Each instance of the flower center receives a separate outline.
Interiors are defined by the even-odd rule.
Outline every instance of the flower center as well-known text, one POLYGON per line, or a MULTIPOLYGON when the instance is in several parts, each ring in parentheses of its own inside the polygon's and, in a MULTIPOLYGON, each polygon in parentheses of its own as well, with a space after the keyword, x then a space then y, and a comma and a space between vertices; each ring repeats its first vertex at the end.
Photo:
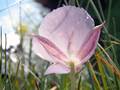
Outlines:
POLYGON ((76 68, 79 64, 80 65, 81 62, 80 61, 74 54, 71 54, 68 61, 67 60, 67 64, 71 69, 71 67, 74 68, 72 67, 76 68))

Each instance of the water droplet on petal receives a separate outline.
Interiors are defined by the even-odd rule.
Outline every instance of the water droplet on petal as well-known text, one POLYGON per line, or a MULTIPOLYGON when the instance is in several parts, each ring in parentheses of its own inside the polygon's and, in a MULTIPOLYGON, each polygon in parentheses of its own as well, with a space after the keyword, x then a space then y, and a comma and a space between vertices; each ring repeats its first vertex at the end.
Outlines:
POLYGON ((85 20, 88 27, 88 28, 92 29, 94 26, 94 22, 92 18, 87 14, 86 16, 86 20, 85 20))

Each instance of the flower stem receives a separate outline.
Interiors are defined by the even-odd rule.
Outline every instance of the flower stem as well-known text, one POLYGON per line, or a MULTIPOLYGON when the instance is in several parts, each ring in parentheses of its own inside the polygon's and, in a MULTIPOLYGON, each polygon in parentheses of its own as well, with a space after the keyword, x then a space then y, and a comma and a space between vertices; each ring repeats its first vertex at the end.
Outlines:
POLYGON ((73 63, 70 64, 71 68, 70 79, 71 83, 70 81, 70 90, 76 90, 77 80, 76 79, 75 72, 75 68, 73 63))

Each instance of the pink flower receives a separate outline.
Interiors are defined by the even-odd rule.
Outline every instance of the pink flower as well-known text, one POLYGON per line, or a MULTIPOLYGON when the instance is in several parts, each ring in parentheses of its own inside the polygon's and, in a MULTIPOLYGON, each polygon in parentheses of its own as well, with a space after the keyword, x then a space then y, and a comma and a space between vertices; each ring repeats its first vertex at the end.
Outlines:
POLYGON ((40 27, 39 31, 39 35, 33 35, 33 51, 39 56, 46 60, 47 60, 52 63, 48 68, 45 73, 46 74, 50 74, 54 73, 58 74, 69 73, 71 70, 71 63, 74 65, 76 73, 77 72, 81 70, 82 63, 83 64, 88 61, 93 54, 94 54, 95 50, 100 34, 103 24, 96 26, 94 26, 94 21, 88 13, 82 8, 78 8, 74 6, 63 6, 65 7, 61 7, 53 11, 46 16, 43 22, 40 27))

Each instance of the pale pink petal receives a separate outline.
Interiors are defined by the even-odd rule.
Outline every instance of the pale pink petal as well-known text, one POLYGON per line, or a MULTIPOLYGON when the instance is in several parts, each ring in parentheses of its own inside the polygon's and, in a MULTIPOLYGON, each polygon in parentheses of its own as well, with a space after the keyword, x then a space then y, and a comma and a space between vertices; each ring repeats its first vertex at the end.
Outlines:
POLYGON ((104 22, 103 24, 96 26, 93 31, 92 31, 90 35, 86 40, 82 46, 82 47, 79 52, 78 54, 79 58, 80 59, 82 64, 86 62, 88 60, 89 60, 90 57, 94 54, 96 46, 97 46, 97 44, 100 34, 102 26, 103 28, 104 22))
POLYGON ((33 49, 35 50, 32 50, 36 52, 35 53, 42 57, 44 58, 42 59, 50 59, 51 61, 55 63, 56 62, 65 62, 63 61, 67 59, 66 55, 62 52, 60 52, 62 51, 58 49, 60 48, 57 48, 55 44, 48 40, 48 39, 41 36, 33 35, 33 49), (54 60, 51 60, 52 58, 49 57, 53 57, 53 59, 54 60), (58 59, 54 59, 54 57, 56 58, 58 59), (36 46, 37 45, 39 46, 36 46))
POLYGON ((67 54, 68 54, 68 50, 70 52, 75 52, 73 53, 77 52, 83 43, 85 39, 89 34, 91 30, 92 30, 94 26, 94 22, 93 20, 86 11, 82 8, 78 8, 74 6, 63 6, 65 7, 61 7, 48 14, 43 21, 43 22, 40 27, 39 32, 40 35, 48 39, 53 42, 54 42, 55 45, 63 52, 67 54))
POLYGON ((32 44, 32 51, 37 55, 43 59, 48 60, 46 61, 54 62, 54 61, 50 55, 46 52, 45 48, 41 45, 37 39, 33 37, 32 44))
POLYGON ((70 69, 67 67, 63 65, 59 64, 53 64, 49 66, 45 73, 46 74, 65 74, 70 72, 70 69))

